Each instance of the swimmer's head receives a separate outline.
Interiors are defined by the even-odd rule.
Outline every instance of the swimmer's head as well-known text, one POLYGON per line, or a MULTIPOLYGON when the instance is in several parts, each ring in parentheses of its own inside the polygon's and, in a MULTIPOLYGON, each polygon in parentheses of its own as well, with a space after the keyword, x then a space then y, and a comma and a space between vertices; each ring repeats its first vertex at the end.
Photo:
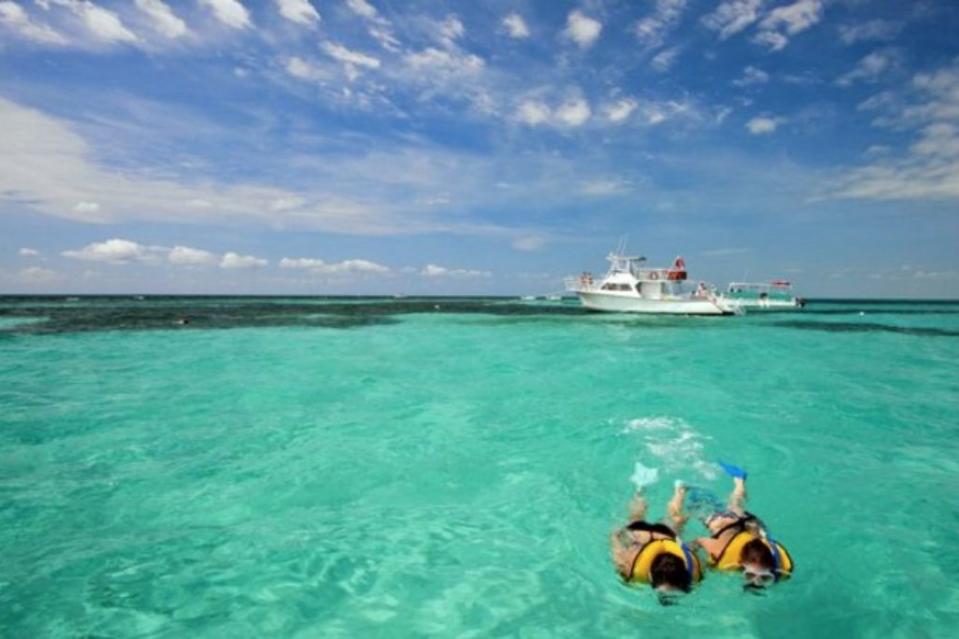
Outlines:
POLYGON ((691 588, 691 577, 683 560, 676 555, 669 553, 663 553, 655 558, 650 567, 650 585, 657 590, 661 604, 670 605, 665 600, 679 594, 689 592, 691 588))
POLYGON ((776 562, 768 546, 759 539, 753 539, 743 546, 740 559, 744 581, 744 587, 756 589, 768 587, 776 582, 776 562))

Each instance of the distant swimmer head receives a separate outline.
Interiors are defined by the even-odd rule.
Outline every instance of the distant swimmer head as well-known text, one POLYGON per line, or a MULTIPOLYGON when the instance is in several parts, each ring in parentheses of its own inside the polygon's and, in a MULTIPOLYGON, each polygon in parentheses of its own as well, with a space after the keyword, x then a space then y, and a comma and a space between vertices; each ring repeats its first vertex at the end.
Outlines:
POLYGON ((762 540, 758 538, 750 541, 743 546, 740 557, 744 582, 744 588, 759 589, 768 587, 777 581, 776 562, 772 552, 767 544, 762 540))
POLYGON ((681 593, 687 593, 691 590, 692 577, 683 559, 671 553, 662 553, 653 560, 650 569, 650 584, 657 592, 660 602, 664 605, 670 605, 675 602, 674 598, 681 593))

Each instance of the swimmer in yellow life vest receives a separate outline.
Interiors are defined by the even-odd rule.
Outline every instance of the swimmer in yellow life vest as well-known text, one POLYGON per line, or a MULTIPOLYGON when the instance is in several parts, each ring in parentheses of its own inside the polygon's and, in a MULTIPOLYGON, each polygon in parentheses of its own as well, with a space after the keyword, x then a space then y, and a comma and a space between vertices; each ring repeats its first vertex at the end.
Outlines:
POLYGON ((682 512, 687 490, 681 482, 677 482, 674 493, 667 507, 667 521, 649 524, 645 519, 648 504, 642 492, 645 486, 656 481, 657 472, 638 464, 633 478, 637 485, 637 492, 630 504, 630 523, 611 534, 611 549, 614 566, 626 582, 648 583, 659 593, 661 603, 668 604, 668 596, 682 592, 689 592, 693 584, 702 580, 702 568, 698 558, 690 548, 678 538, 688 516, 682 512))
POLYGON ((724 470, 732 477, 734 486, 725 509, 719 508, 705 518, 704 523, 711 533, 710 537, 699 538, 694 543, 708 552, 710 565, 719 570, 731 571, 740 570, 745 581, 744 588, 757 589, 767 587, 792 574, 794 567, 792 558, 784 546, 770 537, 765 526, 760 519, 745 510, 746 496, 745 484, 747 473, 740 468, 720 462, 724 470))

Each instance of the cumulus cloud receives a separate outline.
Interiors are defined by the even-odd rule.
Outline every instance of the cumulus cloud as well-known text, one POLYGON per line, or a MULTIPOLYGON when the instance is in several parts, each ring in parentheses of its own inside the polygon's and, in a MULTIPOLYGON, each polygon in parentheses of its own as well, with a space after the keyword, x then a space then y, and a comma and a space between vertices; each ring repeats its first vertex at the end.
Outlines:
POLYGON ((530 126, 535 126, 548 123, 552 117, 552 111, 549 106, 542 102, 537 100, 524 100, 518 107, 516 116, 519 121, 530 126))
POLYGON ((251 26, 249 15, 247 10, 242 3, 237 0, 199 0, 200 3, 208 7, 219 21, 229 27, 236 29, 244 29, 251 26))
POLYGON ((503 18, 502 25, 508 35, 513 38, 520 39, 529 37, 530 33, 529 29, 525 21, 521 15, 515 12, 509 14, 503 18))
POLYGON ((18 255, 22 257, 36 257, 40 255, 38 250, 31 248, 25 247, 18 250, 18 255))
POLYGON ((222 256, 220 263, 220 267, 226 269, 239 269, 260 267, 268 265, 268 260, 248 255, 243 255, 233 252, 228 252, 222 256))
POLYGON ((149 17, 155 29, 161 34, 168 38, 178 38, 187 34, 188 30, 185 22, 177 16, 167 4, 161 0, 135 0, 136 6, 145 14, 149 17))
POLYGON ((636 109, 639 103, 634 99, 629 97, 620 99, 614 103, 607 105, 605 110, 607 118, 610 122, 617 123, 625 121, 636 109))
POLYGON ((823 0, 798 0, 792 4, 778 7, 767 14, 759 24, 760 31, 754 38, 755 42, 768 46, 771 51, 777 51, 782 49, 789 43, 789 38, 815 25, 821 20, 823 11, 823 0))
POLYGON ((720 40, 724 40, 744 30, 758 19, 763 0, 725 0, 711 13, 702 18, 702 23, 708 28, 719 33, 720 40))
POLYGON ((358 275, 362 274, 383 275, 390 273, 390 268, 372 261, 361 259, 350 259, 337 262, 327 262, 321 259, 313 258, 283 258, 279 264, 280 268, 305 270, 315 274, 326 275, 334 275, 349 274, 358 275))
POLYGON ((769 81, 769 74, 766 72, 750 65, 743 68, 743 73, 741 77, 733 81, 733 84, 737 86, 744 87, 757 84, 763 84, 769 81))
POLYGON ((756 116, 749 120, 746 125, 747 130, 754 135, 765 135, 773 133, 785 120, 779 117, 756 116))
POLYGON ((281 15, 288 20, 304 25, 311 26, 320 22, 320 15, 310 2, 309 0, 276 0, 281 15))
POLYGON ((492 276, 491 271, 481 270, 467 269, 449 268, 433 264, 427 264, 419 273, 425 277, 436 278, 448 277, 463 278, 487 278, 492 276))
POLYGON ((602 23, 586 15, 578 10, 574 10, 568 15, 566 28, 563 33, 568 38, 575 42, 580 48, 585 49, 593 45, 600 35, 603 27, 602 23))
POLYGON ((591 116, 591 110, 586 100, 579 97, 569 99, 560 105, 556 110, 554 115, 557 122, 563 125, 571 127, 578 127, 585 123, 591 116))
POLYGON ((0 23, 25 38, 42 44, 63 46, 67 44, 67 39, 47 25, 38 23, 32 20, 17 2, 3 0, 0 4, 0 23))
POLYGON ((171 263, 179 265, 193 265, 197 266, 206 265, 213 265, 217 263, 218 259, 216 255, 208 251, 182 246, 176 246, 171 249, 167 255, 167 259, 171 263))
POLYGON ((635 29, 636 36, 642 44, 649 48, 657 47, 661 45, 670 31, 677 25, 686 6, 688 0, 656 0, 653 10, 649 15, 637 22, 635 29))
POLYGON ((900 58, 899 53, 893 49, 873 51, 861 59, 857 64, 855 68, 839 77, 835 83, 840 86, 849 86, 857 82, 875 82, 883 75, 897 66, 900 58))
POLYGON ((149 261, 156 258, 156 249, 139 244, 129 240, 115 238, 100 242, 90 243, 81 249, 63 251, 62 255, 69 258, 90 261, 120 264, 138 261, 149 261))

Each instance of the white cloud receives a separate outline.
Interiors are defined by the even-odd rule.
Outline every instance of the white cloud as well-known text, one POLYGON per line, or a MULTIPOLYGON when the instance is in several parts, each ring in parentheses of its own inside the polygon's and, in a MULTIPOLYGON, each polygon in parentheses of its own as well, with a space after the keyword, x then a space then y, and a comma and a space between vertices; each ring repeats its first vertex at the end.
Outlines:
POLYGON ((208 251, 182 246, 176 246, 168 252, 167 258, 170 263, 181 265, 213 265, 217 263, 218 259, 216 255, 208 251))
POLYGON ((580 126, 586 122, 591 116, 591 110, 586 100, 577 96, 566 101, 557 108, 554 115, 557 122, 565 126, 576 127, 580 126))
POLYGON ((366 0, 346 0, 347 6, 355 13, 365 18, 371 19, 377 17, 378 13, 375 7, 374 7, 366 0))
POLYGON ((73 208, 73 211, 81 216, 86 217, 92 214, 95 214, 99 212, 101 207, 98 202, 82 201, 76 204, 73 208))
POLYGON ((23 281, 31 283, 47 283, 60 279, 60 274, 52 270, 36 266, 32 266, 20 270, 18 274, 19 278, 23 281))
POLYGON ((746 127, 752 135, 764 135, 773 133, 785 120, 779 117, 774 117, 759 116, 751 118, 747 123, 746 127))
POLYGON ((63 251, 62 255, 68 258, 117 264, 129 263, 136 261, 148 261, 155 258, 155 249, 127 240, 115 238, 102 242, 95 242, 87 245, 81 249, 63 251))
POLYGON ((465 33, 465 27, 459 18, 454 15, 448 15, 442 22, 437 25, 437 31, 436 35, 441 42, 447 47, 451 47, 455 45, 455 41, 462 37, 465 33))
POLYGON ((491 271, 467 269, 453 269, 433 264, 427 264, 420 272, 421 275, 432 278, 449 277, 466 278, 487 278, 492 276, 491 271))
POLYGON ((785 47, 789 40, 787 36, 793 36, 813 26, 821 20, 823 11, 823 0, 798 0, 792 4, 778 7, 767 14, 760 23, 760 31, 754 39, 758 43, 766 45, 773 51, 778 51, 785 47))
POLYGON ((35 23, 15 1, 1 1, 0 6, 0 23, 13 30, 25 38, 39 43, 62 46, 67 44, 67 39, 47 25, 35 23))
POLYGON ((703 24, 708 28, 719 33, 720 40, 724 40, 744 30, 758 19, 763 0, 726 0, 717 7, 715 11, 705 16, 702 20, 703 24))
POLYGON ((430 47, 422 51, 410 53, 405 56, 406 63, 415 69, 421 69, 427 67, 456 74, 461 73, 472 73, 480 70, 486 65, 483 59, 473 54, 466 54, 455 51, 443 50, 430 47))
POLYGON ((842 75, 835 81, 838 86, 849 86, 857 82, 876 82, 883 74, 892 69, 898 64, 900 57, 897 51, 892 49, 873 51, 861 59, 854 69, 842 75))
POLYGON ((57 4, 65 6, 82 19, 87 29, 98 39, 107 43, 132 43, 138 40, 136 36, 124 26, 120 19, 116 14, 93 3, 88 0, 56 0, 57 4))
POLYGON ((896 22, 874 19, 865 22, 839 26, 840 39, 844 44, 851 45, 858 42, 890 40, 896 36, 903 26, 903 22, 896 22))
POLYGON ((552 112, 549 106, 537 100, 525 100, 519 106, 517 113, 517 118, 522 122, 531 126, 548 123, 552 117, 552 112))
POLYGON ((525 21, 521 15, 515 12, 509 14, 503 18, 502 25, 510 37, 520 39, 529 37, 530 33, 529 29, 525 21))
POLYGON ((220 267, 226 269, 235 269, 250 268, 266 266, 268 262, 267 260, 253 256, 245 255, 241 255, 234 252, 228 252, 222 256, 220 263, 220 267))
POLYGON ((36 249, 24 247, 18 250, 18 255, 22 257, 36 257, 41 254, 36 249))
POLYGON ((608 120, 612 122, 617 123, 624 121, 634 112, 638 105, 637 101, 632 98, 623 98, 609 105, 605 109, 608 120))
POLYGON ((136 6, 151 19, 154 27, 157 31, 166 37, 171 38, 176 38, 181 37, 187 34, 188 30, 185 22, 177 16, 167 4, 161 0, 136 0, 136 6))
POLYGON ((750 65, 744 68, 742 76, 733 82, 734 85, 742 87, 758 84, 762 84, 768 82, 769 78, 769 74, 766 72, 750 65))
POLYGON ((310 2, 309 0, 276 0, 281 15, 288 20, 304 25, 311 26, 320 22, 320 15, 310 2))
POLYGON ((594 19, 587 16, 578 10, 574 10, 568 15, 567 22, 567 26, 564 31, 564 35, 575 42, 582 49, 588 48, 593 45, 600 35, 603 27, 602 23, 594 19))
POLYGON ((543 247, 546 243, 546 238, 538 235, 525 235, 517 238, 513 240, 512 245, 515 249, 523 251, 536 251, 543 247))
POLYGON ((365 67, 371 69, 376 69, 380 67, 381 63, 379 59, 361 52, 351 50, 339 44, 327 41, 322 44, 323 50, 331 57, 339 61, 349 65, 365 67))
POLYGON ((616 178, 612 179, 598 179, 586 181, 581 184, 580 191, 585 195, 601 197, 605 197, 624 194, 631 190, 631 184, 627 181, 616 178))
POLYGON ((398 40, 394 35, 391 28, 391 23, 380 15, 375 7, 366 0, 345 0, 349 9, 369 22, 370 26, 368 30, 370 36, 377 40, 384 49, 395 52, 400 50, 400 44, 398 40))
POLYGON ((354 274, 367 274, 382 275, 390 273, 390 268, 372 261, 361 259, 351 259, 330 263, 321 259, 311 258, 283 258, 278 265, 282 268, 306 270, 316 274, 327 275, 354 274))
POLYGON ((331 79, 333 76, 330 69, 327 68, 302 58, 294 56, 288 59, 285 68, 288 74, 296 78, 304 80, 317 82, 331 79))
POLYGON ((650 63, 653 69, 659 72, 664 72, 670 69, 676 60, 681 50, 681 48, 677 46, 664 49, 657 53, 652 59, 650 63))
POLYGON ((660 46, 664 41, 666 35, 677 25, 688 0, 657 0, 651 14, 642 19, 636 24, 635 33, 640 42, 650 48, 660 46))
POLYGON ((215 17, 222 23, 232 28, 239 29, 243 29, 251 26, 248 10, 237 0, 199 0, 200 3, 206 6, 213 11, 215 17))

